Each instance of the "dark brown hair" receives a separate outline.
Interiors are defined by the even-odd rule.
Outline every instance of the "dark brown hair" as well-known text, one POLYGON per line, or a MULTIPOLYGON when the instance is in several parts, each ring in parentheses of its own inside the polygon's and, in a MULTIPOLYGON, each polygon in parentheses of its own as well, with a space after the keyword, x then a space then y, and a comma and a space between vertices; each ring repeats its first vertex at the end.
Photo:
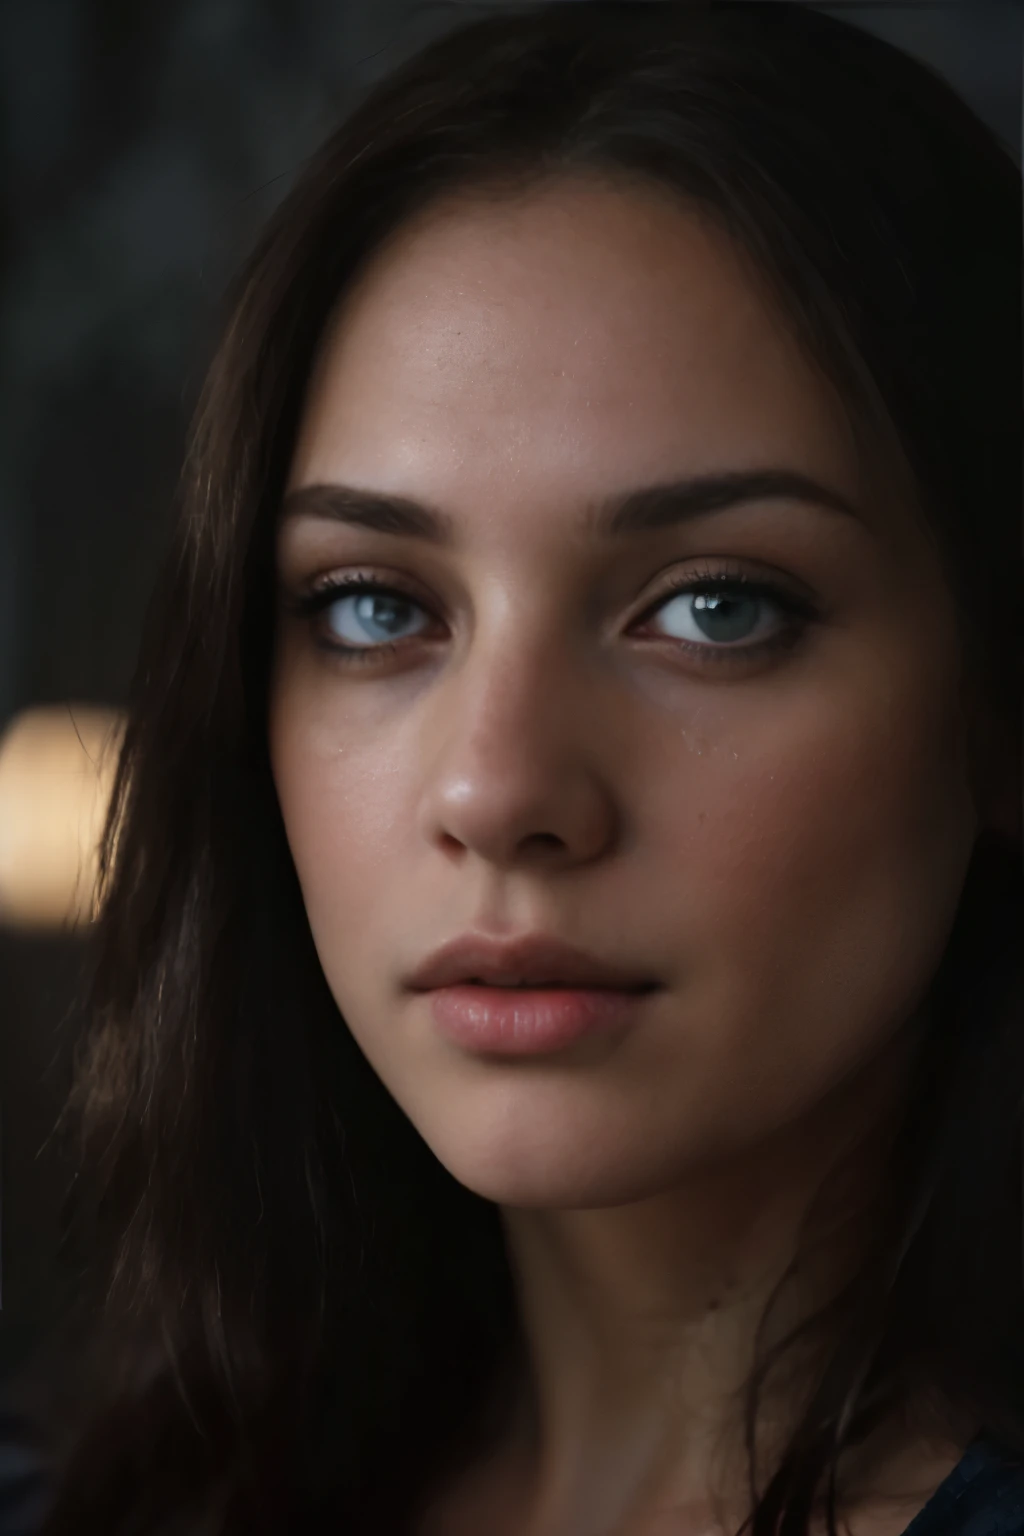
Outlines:
MULTIPOLYGON (((373 1536, 405 1530, 431 1478, 471 1450, 483 1403, 517 1342, 516 1314, 497 1212, 443 1171, 356 1049, 319 968, 276 802, 266 744, 266 697, 274 611, 273 530, 313 353, 329 313, 362 265, 418 210, 454 191, 514 190, 563 173, 651 179, 704 208, 750 257, 879 456, 895 445, 940 543, 981 687, 1011 734, 1017 728, 1022 656, 1020 182, 1013 160, 946 84, 890 46, 799 5, 599 4, 584 0, 479 18, 432 44, 376 86, 302 173, 239 277, 195 422, 178 524, 147 622, 104 850, 105 905, 97 928, 89 1023, 65 1120, 81 1170, 69 1207, 69 1251, 87 1261, 68 1326, 77 1383, 53 1449, 59 1480, 46 1535, 327 1530, 373 1536)), ((805 1536, 812 1500, 830 1485, 837 1459, 915 1385, 925 1384, 964 1433, 977 1427, 1024 1455, 1024 1294, 1022 1290, 1022 879, 1017 847, 995 837, 980 840, 941 968, 870 1251, 844 1297, 826 1361, 783 1458, 755 1499, 754 1536, 805 1536)))

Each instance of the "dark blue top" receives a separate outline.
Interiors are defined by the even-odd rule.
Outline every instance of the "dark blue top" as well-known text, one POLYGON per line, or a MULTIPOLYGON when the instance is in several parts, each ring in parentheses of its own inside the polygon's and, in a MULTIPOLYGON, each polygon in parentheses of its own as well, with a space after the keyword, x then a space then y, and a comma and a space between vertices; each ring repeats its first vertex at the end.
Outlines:
POLYGON ((1024 1463, 982 1438, 973 1443, 906 1530, 903 1536, 1024 1536, 1024 1463))
MULTIPOLYGON (((982 1439, 974 1442, 905 1531, 904 1536, 1024 1536, 1024 1463, 982 1439)), ((37 1536, 48 1499, 44 1463, 31 1446, 15 1417, 0 1407, 0 1536, 37 1536)))
POLYGON ((34 1536, 41 1523, 46 1504, 46 1486, 44 1465, 41 1456, 32 1448, 23 1423, 0 1402, 0 1536, 34 1536))

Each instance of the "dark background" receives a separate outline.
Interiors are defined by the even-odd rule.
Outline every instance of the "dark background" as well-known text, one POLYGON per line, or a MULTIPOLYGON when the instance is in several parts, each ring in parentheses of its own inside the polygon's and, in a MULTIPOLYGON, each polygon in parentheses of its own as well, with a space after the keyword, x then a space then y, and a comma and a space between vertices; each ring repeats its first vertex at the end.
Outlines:
MULTIPOLYGON (((420 43, 487 5, 412 4, 407 0, 0 0, 0 335, 0 733, 15 712, 42 702, 122 704, 132 669, 142 615, 164 540, 188 417, 211 343, 216 305, 226 278, 307 154, 364 88, 420 43)), ((67 1084, 70 1045, 78 1024, 74 995, 88 939, 0 931, 0 1090, 3 1212, 0 1374, 25 1354, 53 1311, 58 1204, 68 1171, 47 1138, 67 1084)), ((1015 0, 821 6, 886 35, 946 74, 1020 157, 1022 12, 1015 0)))

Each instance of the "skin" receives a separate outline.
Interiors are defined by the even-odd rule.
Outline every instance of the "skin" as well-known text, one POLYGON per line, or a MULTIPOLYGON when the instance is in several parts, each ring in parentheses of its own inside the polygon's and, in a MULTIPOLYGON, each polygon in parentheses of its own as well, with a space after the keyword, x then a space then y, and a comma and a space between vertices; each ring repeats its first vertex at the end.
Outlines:
MULTIPOLYGON (((308 392, 288 490, 336 484, 409 497, 447 513, 455 530, 449 547, 297 512, 282 518, 277 551, 282 603, 271 688, 270 739, 274 778, 318 954, 339 1009, 370 1062, 442 1163, 463 1183, 503 1208, 530 1359, 496 1453, 440 1495, 423 1529, 433 1536, 483 1528, 525 1536, 688 1536, 727 1528, 744 1482, 735 1442, 736 1406, 764 1301, 791 1256, 821 1176, 857 1150, 844 1206, 826 1206, 823 1241, 802 1270, 780 1316, 790 1320, 826 1292, 860 1242, 855 1213, 884 1163, 884 1133, 900 1100, 921 1002, 946 941, 978 827, 956 615, 925 525, 858 453, 843 408, 727 238, 666 192, 581 178, 506 197, 465 196, 434 207, 398 233, 347 294, 324 338, 308 392), (496 1060, 460 1050, 437 1034, 427 1001, 402 985, 410 969, 443 942, 467 930, 550 933, 661 982, 630 1028, 543 1059, 496 1060), (761 499, 616 541, 595 533, 584 516, 600 497, 697 474, 771 467, 802 472, 847 501, 851 514, 791 499, 761 499), (786 649, 716 644, 695 626, 693 598, 668 592, 665 578, 722 572, 770 580, 816 609, 786 649), (350 665, 323 642, 376 643, 344 597, 312 619, 290 609, 314 579, 359 570, 413 598, 395 652, 350 665)), ((855 1536, 900 1532, 962 1450, 892 1425, 848 1473, 855 1536)), ((770 600, 755 611, 756 638, 786 629, 770 600)), ((766 1420, 781 1427, 795 1389, 780 1385, 766 1420)))

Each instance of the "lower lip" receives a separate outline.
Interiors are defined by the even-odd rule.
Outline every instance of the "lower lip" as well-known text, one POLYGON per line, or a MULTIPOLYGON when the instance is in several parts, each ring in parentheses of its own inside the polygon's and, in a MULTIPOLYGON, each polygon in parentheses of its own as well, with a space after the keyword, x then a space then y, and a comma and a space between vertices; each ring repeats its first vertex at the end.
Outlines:
POLYGON ((559 1051, 581 1039, 617 1031, 633 1023, 652 987, 642 991, 558 988, 507 988, 464 983, 430 991, 433 1018, 442 1035, 465 1050, 510 1056, 538 1055, 559 1051))

